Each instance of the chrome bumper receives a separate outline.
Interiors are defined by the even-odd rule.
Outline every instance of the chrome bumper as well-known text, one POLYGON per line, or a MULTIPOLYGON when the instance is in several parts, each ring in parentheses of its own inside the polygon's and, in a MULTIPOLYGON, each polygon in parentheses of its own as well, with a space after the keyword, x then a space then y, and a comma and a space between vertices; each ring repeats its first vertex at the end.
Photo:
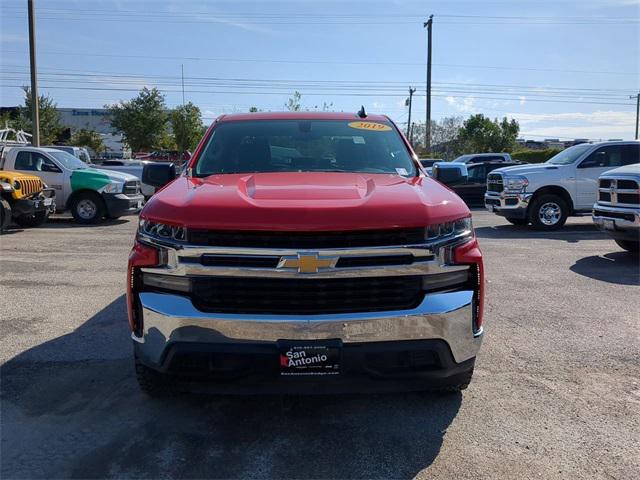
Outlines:
POLYGON ((499 193, 495 192, 487 192, 484 197, 486 209, 492 212, 496 210, 516 211, 517 210, 526 210, 533 195, 532 193, 511 193, 503 191, 499 193), (490 203, 486 201, 490 199, 490 203))
POLYGON ((598 228, 609 233, 612 229, 607 226, 614 226, 615 229, 623 230, 640 231, 640 209, 636 208, 630 208, 609 206, 596 203, 593 207, 592 219, 598 228), (616 217, 615 214, 633 215, 633 221, 616 217))
POLYGON ((448 293, 427 294, 420 306, 410 310, 342 314, 297 316, 291 315, 212 314, 198 311, 189 299, 178 295, 154 293, 139 293, 144 322, 142 337, 131 336, 137 343, 137 353, 147 362, 160 365, 168 347, 174 343, 247 343, 274 342, 278 340, 339 339, 346 343, 432 339, 441 339, 447 342, 457 363, 476 357, 482 340, 483 330, 474 333, 472 325, 473 311, 473 291, 459 291, 448 293))

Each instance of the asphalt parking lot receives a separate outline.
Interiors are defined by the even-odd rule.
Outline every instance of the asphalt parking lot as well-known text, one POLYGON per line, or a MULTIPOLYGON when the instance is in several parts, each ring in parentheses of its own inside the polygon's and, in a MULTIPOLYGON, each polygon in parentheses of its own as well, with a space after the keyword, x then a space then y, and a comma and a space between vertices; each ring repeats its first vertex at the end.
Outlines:
POLYGON ((0 237, 2 315, 0 336, 1 388, 1 478, 229 478, 233 477, 394 478, 640 478, 640 262, 592 227, 590 218, 573 219, 559 232, 546 235, 515 226, 482 210, 473 212, 485 259, 488 279, 486 333, 472 385, 461 395, 399 394, 371 396, 308 397, 283 400, 277 397, 226 398, 183 395, 173 399, 151 400, 141 394, 134 379, 123 292, 127 257, 136 227, 135 218, 86 228, 61 217, 38 229, 15 231, 0 237))

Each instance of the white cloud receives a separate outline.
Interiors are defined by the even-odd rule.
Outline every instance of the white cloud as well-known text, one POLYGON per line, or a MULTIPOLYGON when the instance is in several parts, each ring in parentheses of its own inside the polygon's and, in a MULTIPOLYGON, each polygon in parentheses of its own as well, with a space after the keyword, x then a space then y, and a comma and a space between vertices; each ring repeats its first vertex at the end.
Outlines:
POLYGON ((615 138, 632 139, 635 126, 635 112, 607 111, 596 111, 591 113, 575 112, 530 114, 524 113, 507 113, 507 117, 514 117, 521 125, 521 135, 525 137, 530 136, 535 137, 542 136, 550 138, 560 137, 602 139, 615 138))
POLYGON ((476 112, 475 101, 477 100, 472 96, 468 96, 462 99, 452 96, 446 96, 445 100, 448 104, 457 110, 461 112, 472 113, 476 112))
POLYGON ((526 102, 526 96, 519 96, 519 103, 520 105, 524 105, 526 102))

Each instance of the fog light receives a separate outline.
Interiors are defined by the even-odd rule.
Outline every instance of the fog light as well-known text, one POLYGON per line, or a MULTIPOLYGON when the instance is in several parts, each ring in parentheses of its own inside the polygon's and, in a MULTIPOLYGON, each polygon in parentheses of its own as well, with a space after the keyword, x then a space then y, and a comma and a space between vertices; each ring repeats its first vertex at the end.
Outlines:
POLYGON ((187 293, 191 291, 191 283, 190 278, 181 276, 166 275, 162 275, 147 273, 143 273, 143 286, 187 293))

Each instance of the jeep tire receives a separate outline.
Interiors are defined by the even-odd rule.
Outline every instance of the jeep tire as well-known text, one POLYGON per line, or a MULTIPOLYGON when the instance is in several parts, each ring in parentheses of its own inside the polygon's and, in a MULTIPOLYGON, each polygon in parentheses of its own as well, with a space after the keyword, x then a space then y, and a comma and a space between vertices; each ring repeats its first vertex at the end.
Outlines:
POLYGON ((534 229, 544 231, 550 231, 555 230, 563 226, 567 219, 569 212, 569 208, 565 200, 560 196, 553 194, 544 194, 535 197, 529 206, 529 219, 534 229))
POLYGON ((47 211, 43 211, 30 215, 23 215, 19 216, 14 219, 15 223, 24 228, 30 228, 37 227, 41 225, 47 221, 49 214, 47 211))
POLYGON ((103 198, 98 193, 92 192, 83 192, 73 197, 70 205, 70 209, 74 219, 79 223, 84 224, 93 224, 102 220, 105 215, 106 209, 103 198))
POLYGON ((12 213, 10 204, 4 199, 0 198, 0 234, 3 233, 6 228, 10 225, 11 221, 12 213))

